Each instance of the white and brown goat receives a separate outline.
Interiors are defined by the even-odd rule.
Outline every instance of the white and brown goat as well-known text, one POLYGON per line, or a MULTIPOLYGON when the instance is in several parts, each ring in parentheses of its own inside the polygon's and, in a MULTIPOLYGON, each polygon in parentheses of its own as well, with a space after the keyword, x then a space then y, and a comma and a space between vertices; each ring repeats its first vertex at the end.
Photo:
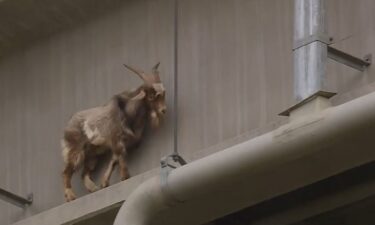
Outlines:
POLYGON ((62 153, 65 164, 63 172, 64 192, 66 201, 70 201, 76 198, 71 186, 71 180, 73 173, 83 166, 82 177, 84 185, 88 191, 93 192, 99 189, 91 178, 91 174, 95 168, 98 160, 98 155, 102 154, 107 151, 111 151, 112 157, 106 169, 101 182, 101 187, 107 187, 114 167, 118 163, 120 171, 121 180, 129 179, 129 175, 125 158, 127 149, 134 147, 139 143, 143 135, 146 123, 150 123, 151 127, 157 128, 166 112, 165 95, 165 91, 158 72, 159 63, 154 66, 151 74, 146 74, 143 72, 126 65, 124 66, 140 77, 144 83, 134 91, 125 91, 112 97, 108 103, 102 106, 81 111, 73 115, 68 124, 64 130, 64 136, 62 142, 62 153))

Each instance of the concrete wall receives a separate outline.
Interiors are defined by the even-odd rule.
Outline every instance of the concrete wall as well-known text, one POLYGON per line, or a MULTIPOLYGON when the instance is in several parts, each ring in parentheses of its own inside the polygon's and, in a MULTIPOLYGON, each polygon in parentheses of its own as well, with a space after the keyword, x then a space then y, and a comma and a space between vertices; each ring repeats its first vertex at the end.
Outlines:
MULTIPOLYGON (((125 62, 148 70, 156 61, 161 61, 161 74, 168 93, 168 107, 172 109, 173 67, 173 0, 143 0, 128 2, 107 15, 43 40, 24 50, 16 52, 0 61, 0 186, 22 195, 33 192, 35 197, 33 205, 25 211, 0 201, 0 212, 1 224, 6 224, 63 203, 63 197, 60 172, 62 167, 59 143, 63 127, 73 112, 105 103, 112 94, 139 85, 140 81, 121 66, 125 62)), ((293 94, 292 55, 293 1, 265 0, 194 0, 180 2, 178 24, 179 113, 178 146, 181 153, 189 161, 203 156, 237 142, 278 126, 286 120, 276 115, 293 104, 293 94)), ((335 46, 359 56, 375 51, 373 10, 375 2, 368 0, 328 0, 329 29, 336 41, 335 46)), ((172 150, 173 142, 171 112, 166 123, 160 132, 154 134, 136 151, 129 156, 130 172, 134 175, 159 166, 159 158, 172 150)), ((338 104, 373 90, 374 72, 372 68, 363 74, 330 61, 328 70, 330 86, 341 93, 333 101, 338 104)), ((73 185, 80 195, 85 194, 77 175, 73 185)), ((115 175, 113 183, 119 179, 115 175)))
MULTIPOLYGON (((103 104, 114 94, 126 89, 137 87, 141 82, 139 78, 126 70, 122 64, 127 63, 149 71, 156 62, 161 61, 160 73, 168 93, 173 91, 173 49, 171 44, 173 36, 173 1, 166 0, 156 1, 132 1, 111 13, 92 22, 71 29, 44 40, 21 52, 17 52, 0 62, 0 141, 1 145, 0 168, 0 186, 24 196, 29 192, 34 192, 34 203, 26 212, 4 202, 0 201, 0 224, 8 224, 25 216, 30 215, 63 203, 62 181, 61 177, 62 165, 60 142, 63 127, 74 112, 91 107, 103 104)), ((154 135, 138 151, 131 154, 130 169, 131 174, 137 174, 158 166, 160 158, 173 150, 171 122, 167 121, 161 131, 154 135)), ((73 186, 80 196, 87 193, 83 189, 79 174, 77 174, 73 186)), ((168 107, 172 107, 171 95, 167 95, 168 107)), ((113 182, 119 182, 116 171, 113 182)))
POLYGON ((287 108, 292 102, 292 64, 291 51, 292 41, 291 37, 293 9, 290 1, 248 1, 244 0, 230 1, 221 1, 205 0, 203 1, 181 1, 180 6, 179 40, 180 90, 179 96, 180 108, 179 114, 180 120, 179 146, 184 153, 206 148, 228 139, 267 128, 273 128, 281 118, 277 114, 287 108))
MULTIPOLYGON (((361 0, 357 1, 353 0, 346 0, 342 1, 338 0, 327 0, 327 8, 328 30, 330 36, 334 38, 334 42, 333 46, 339 49, 347 52, 361 58, 370 53, 374 56, 375 54, 375 20, 373 11, 375 7, 375 2, 368 0, 361 0)), ((347 101, 350 97, 357 97, 358 94, 375 90, 367 86, 375 81, 375 71, 374 66, 371 66, 363 73, 332 61, 331 60, 328 66, 329 80, 329 85, 341 95, 341 96, 337 96, 335 101, 342 102, 344 98, 342 96, 346 96, 347 101)))

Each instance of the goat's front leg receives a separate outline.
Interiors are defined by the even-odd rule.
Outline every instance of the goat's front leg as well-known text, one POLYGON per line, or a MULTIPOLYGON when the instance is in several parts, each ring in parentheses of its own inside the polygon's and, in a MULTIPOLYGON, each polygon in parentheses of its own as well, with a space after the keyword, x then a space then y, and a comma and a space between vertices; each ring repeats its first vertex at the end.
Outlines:
POLYGON ((117 162, 119 163, 121 180, 125 180, 129 178, 130 177, 128 172, 127 165, 125 160, 126 150, 125 145, 123 142, 119 142, 112 150, 112 157, 110 162, 103 177, 102 184, 102 188, 109 186, 109 184, 110 178, 117 162))
POLYGON ((120 141, 116 147, 113 152, 116 156, 118 160, 119 164, 120 177, 122 181, 127 179, 130 177, 129 174, 126 161, 126 149, 124 141, 120 141))
POLYGON ((117 157, 119 157, 119 165, 120 173, 120 177, 122 181, 127 179, 130 178, 126 161, 126 153, 125 151, 117 157))
POLYGON ((114 154, 112 154, 112 157, 105 172, 101 183, 101 187, 104 188, 109 186, 110 177, 111 177, 113 171, 115 166, 118 161, 118 156, 114 154))

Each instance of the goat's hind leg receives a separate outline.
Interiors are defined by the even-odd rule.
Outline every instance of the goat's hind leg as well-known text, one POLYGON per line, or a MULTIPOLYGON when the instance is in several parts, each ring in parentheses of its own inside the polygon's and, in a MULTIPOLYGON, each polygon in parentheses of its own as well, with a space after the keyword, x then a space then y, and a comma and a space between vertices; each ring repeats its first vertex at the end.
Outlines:
POLYGON ((76 197, 72 189, 71 184, 71 179, 74 172, 74 170, 72 165, 68 163, 69 164, 66 164, 62 174, 63 178, 64 186, 64 195, 67 202, 71 201, 75 199, 76 199, 76 197))
POLYGON ((72 177, 73 173, 77 170, 82 163, 84 158, 84 152, 79 150, 74 150, 64 146, 63 151, 63 157, 65 162, 65 166, 62 175, 63 176, 64 192, 65 198, 68 202, 73 200, 77 198, 76 197, 72 189, 71 182, 72 177))
POLYGON ((100 190, 99 189, 93 181, 92 182, 91 175, 95 168, 98 160, 96 156, 89 156, 91 157, 87 157, 84 162, 84 166, 82 174, 82 178, 85 188, 90 192, 94 192, 98 190, 100 190))

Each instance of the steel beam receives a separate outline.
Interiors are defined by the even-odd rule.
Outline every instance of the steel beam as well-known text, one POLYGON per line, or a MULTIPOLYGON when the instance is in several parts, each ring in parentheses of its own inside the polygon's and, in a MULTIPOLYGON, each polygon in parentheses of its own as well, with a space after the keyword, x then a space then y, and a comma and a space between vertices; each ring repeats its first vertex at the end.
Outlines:
POLYGON ((33 199, 33 198, 32 194, 29 194, 27 198, 22 197, 8 191, 2 188, 0 188, 0 199, 17 206, 23 208, 27 205, 29 205, 32 203, 33 199))
POLYGON ((363 72, 367 66, 368 67, 371 63, 371 59, 372 57, 370 54, 365 56, 364 59, 359 58, 351 55, 335 48, 328 46, 328 57, 331 59, 348 66, 360 71, 363 72))

